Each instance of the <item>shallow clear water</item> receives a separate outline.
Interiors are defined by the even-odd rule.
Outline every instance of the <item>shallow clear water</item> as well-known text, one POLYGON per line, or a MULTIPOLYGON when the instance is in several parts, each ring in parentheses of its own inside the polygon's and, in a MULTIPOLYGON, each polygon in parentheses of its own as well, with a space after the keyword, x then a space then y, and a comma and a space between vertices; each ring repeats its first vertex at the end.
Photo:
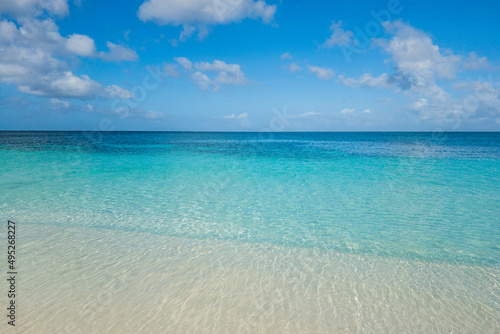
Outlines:
MULTIPOLYGON (((104 285, 114 280, 118 270, 132 275, 135 261, 124 256, 124 252, 134 258, 134 251, 116 249, 132 244, 154 258, 139 265, 152 276, 136 281, 137 291, 148 290, 130 297, 138 303, 155 289, 178 303, 160 299, 145 309, 159 308, 156 313, 137 313, 147 317, 152 333, 168 325, 175 332, 211 332, 208 327, 223 332, 344 332, 445 332, 494 332, 499 330, 500 304, 500 133, 156 133, 0 132, 0 208, 2 217, 17 220, 26 233, 25 254, 26 287, 42 306, 49 300, 59 306, 57 293, 42 296, 36 288, 42 271, 51 282, 63 279, 44 270, 36 259, 44 259, 45 268, 62 267, 65 279, 96 266, 94 258, 70 251, 76 243, 85 254, 99 250, 108 269, 95 273, 94 283, 104 285), (206 291, 220 306, 208 305, 196 291, 206 291), (270 310, 255 307, 257 298, 261 298, 270 310), (248 315, 262 319, 248 327, 248 315), (209 269, 210 273, 202 280, 193 277, 209 269), (158 279, 168 270, 169 284, 158 279), (48 231, 55 233, 49 242, 41 236, 51 235, 48 231), (220 288, 221 282, 230 282, 230 288, 220 288), (221 316, 221 312, 233 315, 231 320, 221 316), (209 261, 196 261, 212 253, 209 261), (70 269, 65 263, 78 263, 70 269), (73 240, 79 234, 83 239, 73 240)), ((38 308, 34 306, 25 328, 49 332, 58 327, 34 316, 38 308)), ((76 289, 75 308, 85 308, 86 291, 76 289)), ((118 290, 110 289, 108 304, 125 302, 118 290)), ((118 327, 108 324, 117 332, 138 330, 133 325, 118 327)), ((83 328, 76 315, 70 316, 76 328, 83 328)), ((105 318, 120 321, 118 316, 107 314, 105 318)))

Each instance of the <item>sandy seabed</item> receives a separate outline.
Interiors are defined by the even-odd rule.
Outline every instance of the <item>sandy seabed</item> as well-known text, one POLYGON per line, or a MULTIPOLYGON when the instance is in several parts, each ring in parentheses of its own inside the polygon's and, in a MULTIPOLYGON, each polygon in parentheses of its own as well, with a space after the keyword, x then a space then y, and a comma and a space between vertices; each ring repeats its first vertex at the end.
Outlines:
MULTIPOLYGON (((364 255, 341 254, 326 250, 209 239, 194 239, 93 228, 60 227, 25 224, 18 230, 18 286, 16 327, 8 326, 5 315, 0 326, 1 333, 214 333, 500 333, 500 269, 492 267, 467 266, 364 255)), ((2 292, 1 305, 8 305, 7 295, 2 292)))

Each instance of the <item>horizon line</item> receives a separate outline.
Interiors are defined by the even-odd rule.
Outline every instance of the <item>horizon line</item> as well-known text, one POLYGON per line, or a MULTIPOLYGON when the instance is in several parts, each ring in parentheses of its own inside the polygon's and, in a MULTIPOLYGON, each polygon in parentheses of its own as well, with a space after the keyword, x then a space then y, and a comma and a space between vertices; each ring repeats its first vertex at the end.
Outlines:
POLYGON ((0 130, 0 132, 98 132, 105 133, 128 132, 140 132, 163 133, 500 133, 500 130, 493 131, 489 130, 464 130, 460 131, 440 130, 339 130, 325 131, 321 130, 305 131, 246 131, 220 130, 111 130, 113 131, 105 130, 88 130, 82 129, 84 130, 0 130))

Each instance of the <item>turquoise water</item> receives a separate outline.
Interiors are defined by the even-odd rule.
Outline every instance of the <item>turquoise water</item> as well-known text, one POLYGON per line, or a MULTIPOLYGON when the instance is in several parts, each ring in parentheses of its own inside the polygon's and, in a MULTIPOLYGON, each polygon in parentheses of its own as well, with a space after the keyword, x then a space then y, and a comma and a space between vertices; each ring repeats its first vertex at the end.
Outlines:
POLYGON ((341 253, 374 255, 426 261, 499 267, 500 256, 500 133, 171 133, 1 132, 0 137, 0 201, 2 216, 28 223, 61 226, 85 226, 195 238, 205 238, 326 249, 341 253))
MULTIPOLYGON (((18 322, 15 333, 424 333, 499 333, 500 325, 500 133, 162 133, 0 132, 0 211, 2 219, 15 220, 17 228, 16 252, 19 275, 18 322)), ((1 295, 0 305, 7 305, 6 293, 1 295)), ((0 332, 8 325, 1 321, 0 332)))

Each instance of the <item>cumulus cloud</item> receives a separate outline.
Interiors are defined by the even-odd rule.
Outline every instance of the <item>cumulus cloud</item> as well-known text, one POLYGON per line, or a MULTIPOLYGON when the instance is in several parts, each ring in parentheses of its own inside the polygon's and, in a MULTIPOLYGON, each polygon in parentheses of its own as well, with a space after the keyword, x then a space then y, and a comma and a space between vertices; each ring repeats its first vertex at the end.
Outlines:
POLYGON ((436 76, 439 78, 450 79, 454 78, 458 69, 462 58, 454 54, 450 51, 441 49, 433 43, 431 38, 425 33, 399 21, 382 23, 388 33, 393 34, 393 37, 389 40, 380 39, 376 42, 390 54, 397 67, 400 71, 417 75, 423 79, 428 79, 436 76))
POLYGON ((80 56, 84 56, 89 57, 94 55, 96 51, 96 48, 94 40, 88 36, 84 35, 77 34, 73 34, 68 37, 66 43, 66 49, 71 53, 80 56))
POLYGON ((86 75, 75 75, 67 59, 74 56, 91 56, 95 51, 95 44, 91 38, 84 35, 72 34, 66 38, 61 36, 58 27, 51 18, 43 20, 33 19, 23 19, 19 27, 13 22, 6 20, 0 21, 0 49, 0 82, 16 85, 19 92, 32 95, 56 98, 76 98, 85 99, 99 97, 110 97, 109 92, 117 89, 107 90, 86 75))
POLYGON ((332 70, 328 68, 324 68, 316 66, 308 65, 308 70, 312 73, 316 75, 319 79, 323 80, 327 80, 332 78, 335 74, 336 73, 332 70))
POLYGON ((370 87, 387 87, 389 78, 388 78, 387 74, 383 73, 383 74, 377 77, 372 77, 370 74, 366 73, 359 79, 359 84, 363 86, 370 87))
POLYGON ((134 94, 128 90, 125 89, 116 85, 112 85, 105 88, 105 92, 111 97, 115 97, 121 99, 130 99, 134 97, 134 94))
POLYGON ((447 50, 443 50, 433 43, 432 39, 423 32, 399 21, 393 22, 384 22, 383 26, 388 34, 393 36, 389 39, 378 39, 374 43, 390 55, 395 69, 393 74, 384 73, 375 78, 367 72, 358 79, 339 76, 339 82, 344 85, 352 87, 362 86, 370 88, 374 87, 381 88, 393 87, 397 90, 410 92, 419 95, 423 95, 444 101, 449 98, 449 94, 436 84, 436 79, 443 79, 448 80, 454 78, 460 66, 462 58, 447 50))
POLYGON ((276 9, 276 5, 270 5, 262 0, 194 0, 190 1, 172 0, 147 0, 139 7, 138 16, 143 22, 152 21, 160 25, 165 25, 182 26, 183 30, 179 39, 184 40, 192 35, 195 31, 199 31, 199 37, 202 38, 208 33, 208 27, 220 24, 227 24, 240 21, 247 18, 256 19, 261 19, 264 23, 268 23, 273 20, 276 9))
POLYGON ((280 59, 284 60, 287 59, 291 59, 293 58, 290 53, 287 52, 283 53, 280 57, 280 59))
POLYGON ((471 52, 467 55, 469 56, 464 60, 462 70, 466 71, 473 70, 487 70, 492 68, 493 66, 491 65, 486 57, 479 57, 477 53, 475 52, 471 52))
POLYGON ((136 60, 138 55, 131 49, 108 42, 109 52, 97 52, 94 40, 90 36, 74 33, 62 37, 52 16, 62 17, 68 14, 68 6, 66 0, 23 0, 21 1, 0 1, 0 13, 3 17, 0 21, 0 83, 13 84, 19 92, 35 96, 46 97, 51 109, 60 111, 69 109, 71 106, 80 105, 79 110, 86 112, 102 113, 124 117, 139 117, 145 119, 157 119, 163 117, 162 113, 128 108, 102 108, 92 103, 80 104, 74 100, 111 99, 127 100, 134 97, 133 93, 116 85, 104 86, 84 74, 78 74, 75 66, 79 63, 74 61, 74 57, 99 57, 107 61, 136 60))
POLYGON ((44 12, 50 15, 61 17, 67 16, 69 12, 69 8, 67 0, 15 0, 13 1, 0 1, 0 14, 5 14, 17 18, 22 18, 37 17, 43 14, 44 12))
POLYGON ((53 55, 50 51, 43 48, 35 47, 26 47, 14 44, 5 45, 0 56, 0 82, 16 84, 19 91, 30 94, 42 96, 68 97, 72 96, 77 97, 81 97, 87 95, 94 95, 100 85, 85 75, 79 76, 75 76, 71 71, 67 70, 67 63, 53 55))
MULTIPOLYGON (((0 13, 6 17, 0 21, 0 83, 14 84, 19 92, 36 96, 49 97, 52 108, 63 109, 69 107, 69 103, 66 98, 84 99, 121 97, 130 99, 131 93, 115 85, 105 87, 84 74, 76 74, 74 57, 94 57, 98 55, 94 41, 90 36, 74 33, 65 37, 60 35, 59 28, 51 16, 61 17, 69 14, 67 0, 24 0, 20 1, 0 1, 0 13)), ((110 58, 131 58, 131 55, 116 57, 117 54, 125 54, 119 49, 112 50, 114 45, 110 42, 110 58)))
MULTIPOLYGON (((460 72, 492 68, 486 57, 479 57, 474 51, 465 56, 458 55, 449 50, 441 48, 426 33, 400 21, 382 23, 389 37, 374 40, 373 45, 379 47, 389 56, 394 69, 393 74, 383 73, 377 76, 366 73, 357 79, 339 75, 338 80, 341 84, 352 87, 383 88, 391 88, 396 92, 402 92, 413 100, 410 104, 410 109, 420 114, 422 118, 428 119, 450 117, 461 117, 465 118, 488 113, 500 113, 499 90, 484 81, 479 81, 472 83, 461 83, 453 85, 454 89, 471 90, 475 91, 462 99, 454 98, 452 94, 439 85, 440 81, 449 81, 455 79, 460 72)), ((351 109, 345 108, 342 113, 347 114, 351 113, 351 109)), ((340 25, 333 28, 338 29, 340 25)))
POLYGON ((247 81, 244 74, 241 69, 240 65, 236 64, 228 64, 219 60, 215 60, 211 63, 205 62, 199 62, 195 64, 195 68, 201 71, 205 71, 216 72, 217 74, 214 80, 217 84, 240 85, 245 84, 247 81))
POLYGON ((358 86, 359 84, 358 80, 353 78, 347 78, 342 75, 339 75, 338 78, 339 83, 340 83, 345 86, 348 86, 353 88, 358 86))
POLYGON ((344 46, 353 43, 353 37, 354 35, 352 31, 347 31, 342 28, 342 21, 335 22, 335 21, 331 23, 330 29, 332 32, 331 36, 325 41, 324 45, 330 48, 336 46, 344 46))
POLYGON ((429 97, 422 97, 416 100, 412 105, 413 110, 419 113, 423 119, 435 119, 437 118, 454 121, 456 125, 459 120, 473 117, 477 118, 492 117, 498 117, 500 114, 500 88, 492 82, 477 80, 457 87, 469 93, 461 98, 449 98, 446 100, 433 99, 429 97))
POLYGON ((197 71, 197 72, 192 73, 190 77, 195 83, 197 85, 201 88, 205 90, 209 89, 213 84, 212 80, 205 74, 201 72, 197 71))
POLYGON ((442 101, 446 101, 450 96, 446 91, 437 85, 436 80, 441 79, 451 80, 455 77, 463 58, 454 54, 450 51, 439 48, 426 33, 399 21, 393 22, 384 22, 383 26, 387 33, 392 35, 392 39, 380 39, 375 41, 375 45, 377 45, 390 55, 396 71, 392 75, 382 74, 377 82, 372 80, 365 81, 365 86, 383 87, 392 86, 403 91, 407 91, 419 95, 424 95, 442 101))
POLYGON ((12 22, 6 20, 2 20, 1 22, 0 20, 0 41, 4 42, 8 42, 13 40, 15 38, 18 33, 17 26, 12 22))
POLYGON ((137 61, 138 57, 137 53, 133 50, 125 46, 119 45, 114 44, 108 41, 106 44, 109 50, 108 52, 99 52, 99 57, 106 61, 137 61))
POLYGON ((19 84, 18 89, 21 92, 34 95, 43 96, 71 97, 82 98, 95 97, 99 95, 102 88, 100 84, 92 80, 86 75, 76 76, 70 71, 59 73, 50 73, 30 82, 23 82, 19 84))
POLYGON ((205 90, 212 88, 215 90, 219 89, 221 85, 245 85, 248 81, 239 64, 229 64, 216 59, 212 63, 208 62, 199 62, 193 63, 188 58, 182 57, 175 57, 174 60, 183 67, 186 71, 191 72, 190 77, 199 87, 205 90))
POLYGON ((177 57, 173 59, 180 64, 183 68, 189 71, 191 71, 193 70, 193 66, 190 60, 184 57, 177 57))
POLYGON ((387 32, 393 35, 391 39, 379 39, 375 42, 391 56, 396 71, 386 79, 386 84, 410 93, 417 98, 412 105, 413 110, 419 112, 424 118, 443 117, 451 114, 456 116, 467 117, 477 114, 482 107, 492 107, 491 100, 470 96, 477 103, 473 107, 467 106, 460 100, 454 99, 451 94, 437 84, 437 80, 449 80, 454 79, 459 71, 483 68, 489 64, 485 57, 481 58, 476 53, 471 53, 466 57, 454 54, 448 50, 442 49, 425 33, 399 21, 385 22, 383 25, 387 32))

